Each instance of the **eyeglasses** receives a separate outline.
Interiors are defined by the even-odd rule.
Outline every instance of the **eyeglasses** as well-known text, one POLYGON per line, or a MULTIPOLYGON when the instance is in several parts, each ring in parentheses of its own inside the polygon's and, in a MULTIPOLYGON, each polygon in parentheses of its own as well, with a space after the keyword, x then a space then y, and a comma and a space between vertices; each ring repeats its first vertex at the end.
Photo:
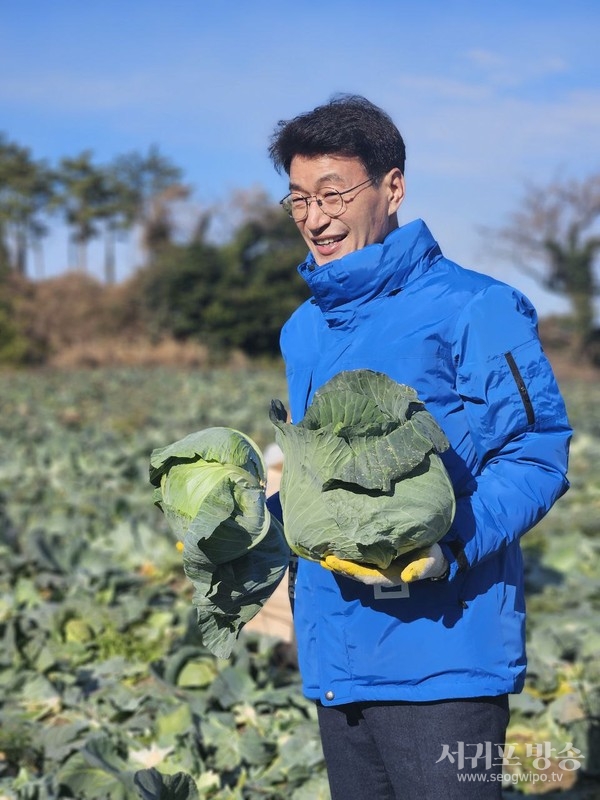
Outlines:
POLYGON ((304 196, 297 193, 290 193, 279 202, 282 207, 295 222, 303 222, 308 216, 310 204, 314 201, 325 214, 332 218, 340 216, 346 208, 346 202, 343 196, 373 182, 371 177, 355 186, 341 192, 329 187, 323 189, 321 193, 309 196, 304 196))

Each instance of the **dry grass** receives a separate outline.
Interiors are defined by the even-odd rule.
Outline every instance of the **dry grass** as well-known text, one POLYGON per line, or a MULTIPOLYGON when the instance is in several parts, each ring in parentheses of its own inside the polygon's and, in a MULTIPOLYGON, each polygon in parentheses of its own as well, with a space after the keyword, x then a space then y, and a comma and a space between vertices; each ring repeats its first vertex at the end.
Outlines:
POLYGON ((559 383, 575 380, 587 383, 596 383, 600 382, 600 370, 596 367, 588 362, 583 361, 575 355, 559 351, 555 351, 546 346, 546 353, 552 365, 554 372, 559 383))
MULTIPOLYGON (((148 335, 138 303, 135 280, 112 286, 106 286, 90 276, 79 273, 66 273, 58 277, 38 282, 14 278, 4 288, 14 310, 16 324, 44 365, 64 369, 84 367, 135 366, 168 366, 200 368, 219 362, 235 367, 246 366, 249 360, 239 352, 219 358, 200 342, 182 341, 166 338, 156 342, 148 335)), ((541 338, 559 380, 577 379, 593 382, 600 380, 600 371, 574 351, 572 323, 568 317, 553 316, 540 320, 541 338)))
POLYGON ((130 336, 140 333, 139 313, 134 298, 126 285, 105 286, 89 276, 77 273, 67 273, 61 276, 40 282, 14 280, 10 286, 15 317, 19 327, 29 339, 38 343, 50 354, 83 342, 88 342, 100 338, 119 336, 124 331, 130 336))
MULTIPOLYGON (((44 366, 60 369, 139 366, 146 367, 169 366, 188 368, 201 368, 213 365, 217 356, 199 341, 180 341, 167 337, 155 340, 147 334, 137 303, 135 288, 129 283, 107 287, 89 276, 78 273, 67 273, 58 277, 39 282, 33 282, 16 279, 10 284, 11 299, 19 328, 42 356, 44 366)), ((219 362, 235 367, 245 366, 248 361, 243 354, 235 353, 219 358, 219 362)))
POLYGON ((188 368, 201 368, 209 366, 210 356, 208 348, 200 343, 188 342, 179 342, 172 339, 166 339, 155 343, 143 338, 128 339, 120 337, 108 337, 88 340, 70 344, 56 350, 48 359, 48 366, 63 369, 68 369, 85 367, 92 368, 115 366, 140 366, 144 367, 173 366, 188 368))

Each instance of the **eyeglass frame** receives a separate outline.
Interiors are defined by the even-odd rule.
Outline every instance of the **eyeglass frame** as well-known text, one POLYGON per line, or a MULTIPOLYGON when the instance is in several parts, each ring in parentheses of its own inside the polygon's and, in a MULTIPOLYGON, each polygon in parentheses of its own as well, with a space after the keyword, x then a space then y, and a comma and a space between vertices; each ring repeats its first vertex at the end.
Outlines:
POLYGON ((341 198, 342 204, 340 211, 333 215, 328 213, 323 206, 323 198, 321 193, 305 196, 302 195, 298 192, 290 192, 278 202, 294 222, 304 222, 308 217, 311 202, 316 202, 320 209, 329 217, 334 219, 342 215, 346 208, 346 202, 343 196, 359 188, 375 182, 375 179, 369 177, 360 183, 344 191, 340 191, 332 187, 324 187, 323 192, 328 190, 337 194, 341 198), (286 210, 284 203, 294 194, 304 200, 306 213, 302 218, 295 218, 292 213, 292 207, 286 210))

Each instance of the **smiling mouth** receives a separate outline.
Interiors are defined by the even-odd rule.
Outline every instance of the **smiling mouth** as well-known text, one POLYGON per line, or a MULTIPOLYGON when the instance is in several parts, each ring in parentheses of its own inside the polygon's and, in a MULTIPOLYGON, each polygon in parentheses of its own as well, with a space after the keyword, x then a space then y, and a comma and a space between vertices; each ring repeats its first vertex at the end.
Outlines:
POLYGON ((313 239, 315 246, 320 247, 328 247, 336 244, 340 242, 345 238, 346 238, 346 234, 340 234, 342 235, 332 237, 330 236, 325 238, 313 239))

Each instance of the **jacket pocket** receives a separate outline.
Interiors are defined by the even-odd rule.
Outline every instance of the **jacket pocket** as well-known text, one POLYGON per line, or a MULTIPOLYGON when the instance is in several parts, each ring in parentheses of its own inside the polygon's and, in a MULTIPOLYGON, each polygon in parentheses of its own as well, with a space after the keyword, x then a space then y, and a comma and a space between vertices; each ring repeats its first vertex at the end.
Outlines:
POLYGON ((528 425, 533 425, 535 422, 535 412, 527 387, 512 353, 509 351, 504 354, 507 363, 520 395, 526 414, 528 425))

